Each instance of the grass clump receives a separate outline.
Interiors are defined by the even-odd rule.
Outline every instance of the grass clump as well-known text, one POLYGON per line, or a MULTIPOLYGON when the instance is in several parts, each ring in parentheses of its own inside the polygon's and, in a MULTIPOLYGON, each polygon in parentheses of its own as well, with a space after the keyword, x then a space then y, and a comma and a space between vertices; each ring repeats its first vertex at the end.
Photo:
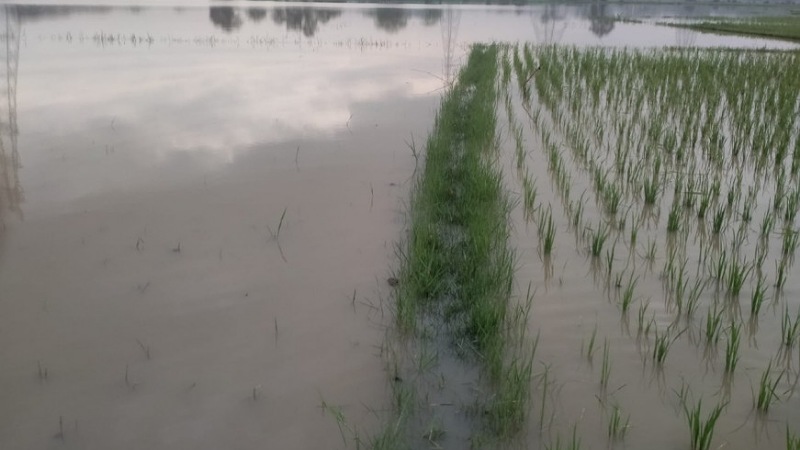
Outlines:
POLYGON ((766 17, 747 19, 724 19, 687 24, 673 25, 679 27, 688 28, 700 31, 729 33, 768 37, 796 41, 800 41, 800 17, 792 16, 784 17, 766 17))

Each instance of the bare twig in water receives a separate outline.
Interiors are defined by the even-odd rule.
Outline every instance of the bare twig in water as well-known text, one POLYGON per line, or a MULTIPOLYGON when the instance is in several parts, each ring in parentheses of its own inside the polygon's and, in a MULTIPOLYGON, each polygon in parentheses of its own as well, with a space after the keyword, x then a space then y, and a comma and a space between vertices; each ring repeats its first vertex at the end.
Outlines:
POLYGON ((150 281, 148 281, 144 284, 138 284, 137 287, 138 292, 143 295, 150 285, 150 281))
POLYGON ((46 367, 43 367, 40 361, 37 361, 38 370, 38 374, 39 380, 43 382, 47 380, 48 376, 48 371, 46 367))
POLYGON ((284 251, 283 253, 282 247, 279 241, 276 241, 277 246, 279 250, 280 255, 284 263, 288 263, 288 261, 285 256, 284 251))
POLYGON ((142 251, 144 243, 144 240, 140 237, 137 238, 136 246, 136 250, 138 251, 142 251))
POLYGON ((276 232, 273 232, 271 228, 267 226, 268 230, 272 236, 272 238, 276 240, 279 238, 280 232, 282 228, 287 210, 286 206, 282 213, 280 218, 278 227, 276 232))
POLYGON ((373 185, 370 181, 370 191, 371 195, 370 202, 370 206, 369 211, 371 212, 373 207, 374 195, 374 190, 373 185))
POLYGON ((295 156, 294 162, 295 162, 296 169, 299 173, 299 165, 298 161, 300 146, 297 146, 295 156))
POLYGON ((59 430, 57 434, 56 433, 56 438, 62 440, 62 442, 65 438, 64 428, 63 423, 63 416, 59 416, 59 430))
POLYGON ((145 354, 147 360, 151 360, 150 347, 143 344, 139 339, 135 339, 140 348, 145 354))
POLYGON ((417 151, 415 141, 413 134, 411 134, 411 142, 405 141, 406 144, 410 149, 415 160, 414 170, 410 178, 414 178, 417 172, 419 164, 419 154, 417 151))
POLYGON ((346 126, 351 135, 352 133, 352 131, 349 125, 350 122, 353 116, 351 113, 346 123, 346 126))
POLYGON ((274 318, 274 326, 275 340, 277 344, 279 334, 278 327, 277 318, 274 318))
POLYGON ((175 253, 180 253, 181 251, 181 242, 179 241, 176 247, 175 247, 171 250, 175 253))

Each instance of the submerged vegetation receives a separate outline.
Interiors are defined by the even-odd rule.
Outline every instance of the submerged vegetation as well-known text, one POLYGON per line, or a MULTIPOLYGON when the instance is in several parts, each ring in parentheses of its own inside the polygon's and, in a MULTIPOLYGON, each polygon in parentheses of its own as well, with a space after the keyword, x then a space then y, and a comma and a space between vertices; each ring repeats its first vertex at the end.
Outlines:
MULTIPOLYGON (((511 299, 515 255, 507 243, 510 230, 507 217, 511 207, 501 174, 495 163, 497 157, 496 118, 498 45, 478 45, 473 47, 457 81, 444 96, 433 129, 427 141, 425 165, 413 188, 410 210, 410 227, 406 245, 399 250, 401 262, 396 293, 396 326, 407 336, 422 340, 431 335, 444 335, 464 360, 477 362, 484 376, 478 381, 488 393, 475 398, 483 427, 472 438, 473 442, 511 437, 523 424, 529 407, 533 352, 525 343, 525 330, 532 293, 515 306, 511 299)), ((379 448, 408 448, 408 416, 415 414, 396 399, 394 403, 395 417, 381 436, 379 448)), ((543 230, 542 238, 546 253, 552 248, 553 224, 543 230)))

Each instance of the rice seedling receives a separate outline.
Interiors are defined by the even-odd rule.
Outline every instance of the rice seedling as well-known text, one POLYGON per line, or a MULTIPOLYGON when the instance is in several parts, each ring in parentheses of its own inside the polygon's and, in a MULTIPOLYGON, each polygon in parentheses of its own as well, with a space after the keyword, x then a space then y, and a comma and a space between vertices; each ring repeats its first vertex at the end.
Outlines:
POLYGON ((603 359, 601 368, 600 383, 602 389, 604 390, 607 388, 611 370, 611 366, 609 348, 608 340, 606 339, 603 346, 603 359))
POLYGON ((672 207, 669 212, 667 222, 667 233, 674 233, 678 231, 680 227, 681 217, 681 211, 678 200, 673 202, 672 207))
POLYGON ((722 309, 718 309, 715 304, 713 308, 709 307, 706 318, 704 332, 706 341, 706 345, 711 345, 716 346, 720 338, 722 327, 722 317, 724 310, 722 309))
POLYGON ((755 406, 760 413, 767 413, 773 401, 778 400, 779 398, 776 392, 777 386, 783 376, 783 372, 779 374, 777 378, 773 378, 772 367, 772 362, 771 360, 760 378, 757 395, 755 399, 755 406))
POLYGON ((614 264, 616 247, 612 247, 611 249, 606 251, 606 265, 607 273, 606 278, 610 279, 614 264))
POLYGON ((760 228, 760 236, 763 240, 767 239, 772 231, 774 224, 774 217, 768 210, 763 217, 760 228))
POLYGON ((655 333, 655 338, 652 355, 652 358, 658 366, 662 366, 665 361, 671 346, 680 335, 682 333, 679 333, 675 336, 670 336, 669 330, 663 334, 659 334, 657 327, 655 333))
POLYGON ((782 240, 782 257, 785 259, 791 258, 794 254, 800 242, 800 231, 792 229, 788 227, 784 229, 782 240))
POLYGON ((787 450, 800 450, 800 436, 794 435, 790 430, 787 423, 786 430, 786 446, 787 450))
POLYGON ((581 450, 581 439, 577 435, 577 425, 574 425, 571 436, 568 440, 566 440, 562 443, 560 434, 556 436, 556 441, 549 444, 545 444, 545 450, 581 450))
POLYGON ((549 204, 547 210, 540 210, 539 225, 539 237, 542 247, 542 251, 544 255, 548 256, 552 254, 555 238, 555 224, 552 215, 552 211, 549 204))
POLYGON ((734 322, 730 326, 726 344, 725 365, 725 374, 733 374, 739 360, 740 329, 740 325, 734 322))
POLYGON ((582 355, 583 353, 591 364, 593 357, 596 347, 597 325, 596 324, 586 345, 582 345, 582 355))
POLYGON ((689 426, 691 450, 706 450, 710 449, 716 424, 725 406, 718 403, 707 415, 703 416, 702 405, 702 398, 694 407, 684 406, 684 412, 689 426))
POLYGON ((726 279, 727 291, 728 295, 734 297, 738 296, 752 268, 753 267, 745 262, 741 262, 737 259, 733 257, 730 261, 726 271, 727 278, 726 279))
POLYGON ((781 328, 782 344, 788 348, 792 348, 797 341, 800 334, 800 307, 794 319, 791 318, 789 311, 788 304, 784 306, 781 323, 781 328))
POLYGON ((787 263, 785 259, 781 259, 780 263, 776 261, 776 279, 775 286, 779 291, 783 289, 786 283, 787 279, 787 275, 786 271, 787 267, 787 263))
POLYGON ((612 408, 611 414, 609 418, 608 431, 608 436, 611 441, 618 441, 624 439, 626 433, 630 426, 630 415, 623 417, 623 416, 619 407, 615 405, 612 408))
POLYGON ((724 224, 725 214, 725 210, 724 206, 720 206, 714 214, 712 221, 712 230, 713 234, 718 235, 721 233, 724 224))
POLYGON ((657 248, 656 247, 656 241, 652 240, 648 240, 648 244, 646 247, 645 255, 645 259, 651 262, 654 262, 656 257, 657 248))
POLYGON ((649 307, 649 303, 640 303, 639 308, 637 314, 637 325, 638 323, 637 333, 640 337, 645 329, 645 320, 647 312, 649 307))
POLYGON ((756 317, 759 313, 762 305, 766 297, 766 292, 767 288, 763 276, 759 275, 757 281, 756 285, 753 289, 751 296, 751 306, 750 313, 752 317, 756 317))
POLYGON ((711 259, 711 276, 718 284, 722 282, 727 272, 728 265, 727 256, 727 250, 722 250, 715 259, 711 259))
POLYGON ((659 188, 658 179, 656 173, 650 178, 645 180, 643 187, 644 201, 646 205, 655 205, 657 200, 657 196, 659 188))
POLYGON ((683 307, 683 311, 687 318, 691 318, 694 314, 699 302, 700 297, 702 293, 705 288, 705 281, 697 278, 688 293, 685 304, 683 307))
POLYGON ((599 225, 596 229, 590 231, 590 249, 592 257, 598 257, 601 255, 603 247, 608 237, 608 232, 607 228, 603 225, 599 225))
POLYGON ((697 216, 698 220, 703 221, 705 220, 706 213, 711 202, 711 195, 707 192, 702 195, 697 211, 697 216))
POLYGON ((573 227, 579 227, 582 221, 584 204, 584 197, 585 193, 583 193, 579 199, 576 204, 570 203, 571 219, 571 223, 573 227))
POLYGON ((792 193, 787 195, 784 210, 784 215, 783 219, 786 224, 791 224, 794 222, 798 212, 798 209, 800 209, 800 189, 795 189, 792 193))
POLYGON ((531 218, 535 209, 537 194, 537 188, 533 179, 526 173, 522 179, 523 195, 523 206, 526 218, 531 218))
POLYGON ((635 278, 634 277, 632 272, 627 284, 622 294, 621 299, 622 314, 627 314, 630 306, 633 301, 634 297, 634 290, 639 277, 635 278))

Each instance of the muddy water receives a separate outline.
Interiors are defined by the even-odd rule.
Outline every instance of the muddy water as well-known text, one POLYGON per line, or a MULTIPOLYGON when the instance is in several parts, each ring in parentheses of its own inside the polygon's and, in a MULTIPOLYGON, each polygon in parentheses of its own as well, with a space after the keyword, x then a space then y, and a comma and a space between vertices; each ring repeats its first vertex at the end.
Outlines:
MULTIPOLYGON (((726 45, 787 47, 792 44, 699 34, 609 20, 623 9, 582 7, 423 9, 278 5, 261 8, 247 4, 201 5, 176 2, 175 7, 119 4, 70 6, 7 6, 3 8, 2 184, 0 262, 0 448, 343 448, 337 422, 320 411, 321 402, 342 407, 349 425, 369 430, 386 398, 384 363, 378 356, 383 338, 394 244, 403 228, 402 210, 416 163, 408 144, 421 145, 434 117, 442 84, 450 78, 471 42, 496 39, 607 45, 726 45)), ((657 17, 679 14, 674 9, 634 9, 629 13, 657 17)), ((588 305, 579 315, 594 315, 588 305)))

